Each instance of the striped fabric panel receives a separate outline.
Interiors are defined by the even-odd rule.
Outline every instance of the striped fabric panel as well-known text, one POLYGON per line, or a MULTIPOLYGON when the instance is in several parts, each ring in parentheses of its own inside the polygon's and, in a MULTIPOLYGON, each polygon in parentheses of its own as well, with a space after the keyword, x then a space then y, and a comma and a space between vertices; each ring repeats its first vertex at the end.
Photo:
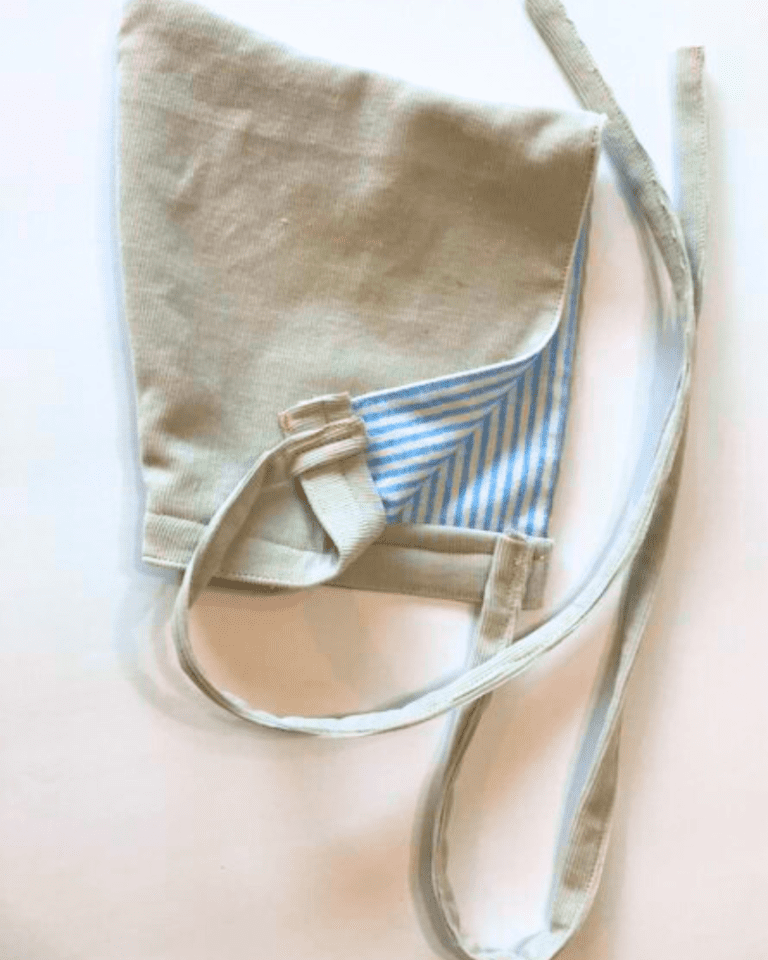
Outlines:
POLYGON ((356 398, 352 402, 353 409, 364 421, 369 439, 368 465, 386 510, 388 523, 421 523, 499 531, 510 528, 536 536, 546 536, 564 439, 586 235, 582 232, 577 245, 564 316, 555 334, 542 351, 524 363, 513 362, 356 398))

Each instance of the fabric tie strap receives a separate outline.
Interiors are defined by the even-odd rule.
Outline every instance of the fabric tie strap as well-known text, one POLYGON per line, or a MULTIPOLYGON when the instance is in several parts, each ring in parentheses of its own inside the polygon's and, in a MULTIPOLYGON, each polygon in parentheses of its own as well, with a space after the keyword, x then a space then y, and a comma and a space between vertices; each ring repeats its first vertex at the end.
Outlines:
MULTIPOLYGON (((434 779, 421 825, 419 873, 423 901, 439 938, 452 955, 463 960, 517 959, 550 960, 561 952, 584 921, 596 896, 606 855, 617 782, 621 715, 628 681, 648 618, 666 544, 682 465, 693 332, 700 308, 707 216, 707 131, 703 83, 703 49, 680 49, 676 61, 677 156, 680 184, 680 220, 674 215, 650 162, 558 0, 528 0, 528 10, 535 24, 587 108, 607 111, 606 145, 620 178, 630 191, 659 248, 671 280, 684 342, 682 373, 678 379, 668 423, 675 425, 668 444, 673 457, 670 467, 655 474, 658 492, 650 524, 644 530, 624 583, 619 614, 592 697, 590 713, 567 792, 544 929, 507 950, 483 949, 471 943, 464 932, 447 873, 447 833, 454 787, 460 767, 489 698, 484 696, 459 712, 451 728, 443 758, 434 779)), ((482 660, 491 651, 474 648, 472 661, 482 660)))
POLYGON ((243 524, 269 487, 295 477, 334 548, 308 565, 286 565, 286 576, 262 585, 295 588, 328 582, 374 541, 384 527, 384 514, 365 468, 359 429, 343 395, 308 402, 280 417, 286 439, 259 459, 211 520, 185 572, 173 613, 172 632, 182 665, 194 682, 217 703, 249 722, 279 729, 329 736, 360 736, 406 727, 460 707, 433 790, 436 799, 425 821, 421 852, 424 892, 438 936, 453 955, 464 960, 510 957, 541 960, 555 958, 582 923, 595 897, 605 857, 617 777, 620 722, 627 683, 648 618, 659 575, 682 463, 696 323, 700 311, 707 209, 706 172, 706 123, 703 92, 703 50, 682 50, 676 62, 681 214, 675 212, 650 161, 558 0, 527 0, 528 11, 586 108, 607 115, 603 142, 639 218, 642 240, 652 239, 672 283, 672 322, 658 360, 654 395, 663 404, 657 422, 649 429, 643 454, 643 478, 632 492, 617 528, 590 575, 569 600, 545 622, 513 642, 517 614, 523 600, 537 545, 535 540, 510 531, 497 540, 467 667, 460 675, 393 708, 335 717, 281 717, 258 710, 208 681, 197 664, 188 635, 188 610, 210 581, 243 524), (566 799, 545 929, 508 950, 486 950, 471 945, 463 933, 446 874, 446 832, 453 786, 464 755, 492 690, 524 671, 578 628, 618 576, 626 573, 618 619, 592 699, 591 711, 566 799))
MULTIPOLYGON (((651 437, 651 461, 644 484, 632 495, 618 527, 588 579, 564 607, 513 645, 496 646, 493 656, 470 665, 458 676, 435 689, 412 696, 398 707, 337 717, 280 717, 250 708, 234 695, 223 693, 202 677, 195 663, 187 628, 188 609, 214 575, 222 558, 265 486, 268 473, 283 460, 282 444, 261 457, 212 518, 186 570, 172 616, 173 637, 183 666, 202 690, 226 708, 252 723, 293 731, 332 736, 363 736, 411 726, 468 704, 528 669, 542 654, 556 647, 582 623, 612 584, 642 550, 673 471, 684 428, 689 393, 695 320, 694 282, 681 226, 648 158, 559 3, 543 0, 529 4, 530 14, 588 105, 608 109, 610 120, 606 135, 617 170, 634 194, 640 212, 652 230, 673 284, 680 358, 672 399, 664 412, 659 437, 651 437)), ((338 553, 297 571, 289 564, 285 578, 254 581, 265 586, 299 588, 329 582, 349 561, 338 553)), ((284 429, 307 417, 328 416, 331 404, 322 399, 297 408, 299 421, 283 416, 284 429)), ((328 508, 342 530, 347 527, 340 502, 323 498, 318 520, 328 508)), ((363 531, 351 538, 360 550, 382 530, 383 514, 365 536, 363 531)), ((520 550, 533 549, 537 540, 511 531, 498 540, 511 539, 520 550)), ((382 511, 368 478, 366 513, 382 511)), ((341 495, 345 482, 334 483, 334 490, 341 495)), ((655 578, 647 571, 649 584, 655 578)), ((348 463, 357 464, 356 455, 348 463)), ((307 475, 302 482, 307 491, 307 475)), ((661 561, 661 551, 653 563, 661 561)))
MULTIPOLYGON (((317 398, 295 406, 278 417, 286 439, 259 458, 210 521, 186 569, 171 618, 172 634, 181 666, 198 688, 220 706, 249 722, 288 731, 334 736, 353 736, 404 726, 396 711, 381 711, 337 717, 283 717, 257 710, 231 692, 221 689, 207 676, 197 658, 189 634, 189 610, 221 568, 246 520, 253 529, 253 512, 263 507, 264 491, 293 480, 300 484, 308 503, 333 548, 308 559, 303 552, 285 566, 282 579, 262 578, 255 586, 283 589, 309 588, 332 580, 375 541, 386 525, 383 505, 372 485, 364 456, 366 437, 363 422, 352 414, 348 395, 343 394, 317 398)), ((542 575, 551 542, 512 533, 497 538, 485 588, 476 641, 479 648, 495 645, 497 636, 511 642, 520 606, 540 600, 542 575)), ((265 538, 259 546, 269 552, 271 543, 265 538)), ((449 701, 436 712, 443 712, 451 706, 449 701)), ((440 689, 427 696, 440 698, 440 689)))

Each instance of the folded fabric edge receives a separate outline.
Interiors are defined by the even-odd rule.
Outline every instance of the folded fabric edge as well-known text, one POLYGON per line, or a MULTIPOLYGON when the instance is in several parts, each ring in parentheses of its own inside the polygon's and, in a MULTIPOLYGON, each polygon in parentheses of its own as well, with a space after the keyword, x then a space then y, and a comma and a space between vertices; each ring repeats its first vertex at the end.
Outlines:
MULTIPOLYGON (((534 544, 533 560, 523 601, 523 609, 536 609, 542 606, 553 541, 511 532, 501 533, 416 524, 400 524, 387 527, 367 551, 327 584, 337 587, 451 600, 473 604, 482 602, 496 542, 502 536, 534 544)), ((255 537, 243 539, 225 560, 214 579, 220 583, 230 581, 265 590, 262 576, 254 572, 267 569, 275 576, 277 588, 281 572, 295 569, 298 558, 304 557, 308 564, 319 559, 320 554, 255 537)), ((145 525, 143 561, 151 565, 180 570, 185 569, 205 528, 204 524, 182 518, 148 514, 145 525)))

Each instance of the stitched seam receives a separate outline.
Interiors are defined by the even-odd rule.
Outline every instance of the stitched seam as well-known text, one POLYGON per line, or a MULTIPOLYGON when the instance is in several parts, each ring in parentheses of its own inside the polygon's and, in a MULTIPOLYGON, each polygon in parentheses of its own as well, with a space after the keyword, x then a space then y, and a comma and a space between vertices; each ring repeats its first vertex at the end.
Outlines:
MULTIPOLYGON (((424 553, 433 553, 440 556, 448 555, 459 555, 465 557, 480 557, 490 559, 493 554, 493 547, 487 551, 478 550, 469 548, 465 549, 447 543, 443 546, 428 546, 416 543, 406 543, 393 542, 385 540, 381 541, 376 541, 371 545, 380 548, 388 547, 406 550, 417 550, 424 553)), ((176 520, 199 527, 198 540, 206 528, 206 522, 186 518, 170 514, 160 514, 148 511, 146 516, 162 520, 167 519, 176 520)), ((302 553, 315 553, 315 551, 302 549, 270 539, 260 535, 259 539, 279 547, 302 553)), ((431 526, 424 524, 415 526, 419 527, 431 526)), ((159 562, 164 562, 162 558, 156 557, 159 562)), ((462 529, 456 528, 460 536, 462 529)), ((191 551, 195 549, 196 543, 191 547, 191 551)))

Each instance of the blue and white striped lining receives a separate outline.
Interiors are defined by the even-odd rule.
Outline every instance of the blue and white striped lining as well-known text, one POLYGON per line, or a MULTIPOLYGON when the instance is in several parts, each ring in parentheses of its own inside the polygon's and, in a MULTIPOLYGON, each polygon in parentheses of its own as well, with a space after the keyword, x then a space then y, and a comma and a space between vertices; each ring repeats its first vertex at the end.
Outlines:
POLYGON ((352 399, 352 408, 364 422, 369 439, 367 463, 384 504, 388 523, 418 523, 498 531, 512 529, 535 536, 546 536, 562 450, 568 404, 585 241, 585 231, 581 232, 575 254, 564 315, 552 339, 538 354, 523 363, 512 362, 352 399))

